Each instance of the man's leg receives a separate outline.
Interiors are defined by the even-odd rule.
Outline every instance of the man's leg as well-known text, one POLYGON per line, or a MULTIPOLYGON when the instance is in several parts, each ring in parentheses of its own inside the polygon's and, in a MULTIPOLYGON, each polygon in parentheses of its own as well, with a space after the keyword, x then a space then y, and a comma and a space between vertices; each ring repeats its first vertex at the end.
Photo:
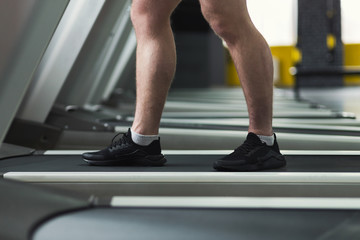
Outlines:
POLYGON ((246 0, 228 0, 224 1, 212 0, 200 0, 201 5, 204 16, 208 21, 216 33, 226 42, 240 78, 247 103, 249 115, 249 132, 261 135, 269 136, 273 134, 272 125, 273 78, 273 68, 271 52, 266 42, 262 36, 254 26, 247 11, 246 0))
POLYGON ((170 24, 170 16, 173 11, 181 0, 133 0, 131 11, 131 17, 136 34, 137 41, 136 64, 136 85, 137 93, 135 118, 131 129, 138 134, 147 135, 157 135, 160 121, 163 109, 169 88, 175 72, 176 62, 176 55, 174 39, 170 24))
POLYGON ((243 89, 246 99, 249 115, 249 133, 245 142, 232 153, 214 162, 214 168, 223 171, 251 171, 284 167, 286 164, 285 158, 281 155, 272 127, 273 76, 273 68, 271 52, 265 40, 255 27, 252 22, 247 11, 246 0, 228 0, 224 1, 212 0, 200 0, 202 11, 204 16, 208 21, 216 33, 226 42, 236 67, 243 89))
POLYGON ((136 88, 137 90, 135 118, 131 129, 118 140, 114 140, 110 146, 102 150, 95 152, 84 153, 83 158, 86 162, 92 165, 129 165, 152 166, 163 166, 166 161, 165 157, 161 154, 161 148, 159 139, 157 135, 160 121, 163 109, 169 88, 175 72, 176 58, 174 39, 170 24, 170 16, 172 12, 181 0, 132 0, 131 17, 135 31, 137 40, 136 65, 136 88))

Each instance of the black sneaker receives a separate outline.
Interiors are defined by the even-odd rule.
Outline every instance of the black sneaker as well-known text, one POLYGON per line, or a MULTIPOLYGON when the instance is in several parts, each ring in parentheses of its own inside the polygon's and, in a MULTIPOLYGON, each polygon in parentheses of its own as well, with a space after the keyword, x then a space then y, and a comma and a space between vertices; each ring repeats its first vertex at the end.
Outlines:
POLYGON ((112 141, 112 144, 108 147, 102 150, 95 152, 89 152, 82 154, 83 160, 92 165, 111 166, 115 165, 130 166, 163 166, 166 162, 165 156, 161 154, 160 140, 156 140, 152 142, 149 146, 141 146, 134 143, 131 138, 131 133, 130 128, 118 141, 114 141, 116 137, 116 135, 112 141))
POLYGON ((274 169, 284 167, 286 164, 285 157, 281 154, 275 137, 274 146, 268 146, 260 140, 258 136, 253 133, 249 133, 247 138, 241 146, 234 150, 234 152, 226 156, 221 159, 214 162, 214 169, 221 171, 255 171, 269 169, 274 169))

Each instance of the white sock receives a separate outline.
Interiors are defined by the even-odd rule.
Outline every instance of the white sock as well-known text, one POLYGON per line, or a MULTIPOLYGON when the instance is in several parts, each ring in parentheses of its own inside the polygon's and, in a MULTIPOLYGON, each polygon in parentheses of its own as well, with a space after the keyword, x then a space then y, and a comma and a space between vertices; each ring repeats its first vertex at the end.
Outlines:
POLYGON ((131 137, 133 142, 141 146, 147 146, 151 144, 154 140, 158 140, 159 139, 159 135, 142 135, 135 132, 131 129, 131 137))
POLYGON ((274 139, 274 134, 270 136, 257 135, 264 144, 265 142, 267 146, 273 146, 275 138, 274 139))

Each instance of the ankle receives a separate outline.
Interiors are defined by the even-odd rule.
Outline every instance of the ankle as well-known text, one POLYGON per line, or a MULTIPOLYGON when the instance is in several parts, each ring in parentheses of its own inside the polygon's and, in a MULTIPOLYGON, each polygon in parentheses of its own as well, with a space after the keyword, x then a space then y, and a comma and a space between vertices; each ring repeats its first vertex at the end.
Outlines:
POLYGON ((138 145, 142 146, 146 146, 150 145, 153 141, 158 140, 159 140, 159 135, 146 135, 140 134, 136 132, 131 129, 130 128, 131 133, 131 137, 133 142, 138 145))
POLYGON ((266 144, 268 146, 273 146, 275 141, 275 137, 273 133, 271 136, 259 135, 257 133, 257 135, 261 141, 262 142, 266 144))

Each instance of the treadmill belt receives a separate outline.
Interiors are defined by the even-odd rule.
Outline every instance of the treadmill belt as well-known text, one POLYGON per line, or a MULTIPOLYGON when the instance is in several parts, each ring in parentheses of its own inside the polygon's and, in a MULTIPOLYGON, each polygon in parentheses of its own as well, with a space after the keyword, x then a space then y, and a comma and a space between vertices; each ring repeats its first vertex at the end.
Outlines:
POLYGON ((276 240, 301 239, 359 239, 360 231, 358 225, 360 221, 359 211, 353 210, 293 210, 289 209, 283 210, 241 209, 185 209, 161 208, 157 209, 151 208, 96 208, 63 215, 49 221, 38 228, 33 236, 32 240, 95 239, 127 239, 138 240, 142 239, 153 240, 184 240, 212 240, 225 239, 229 240, 248 239, 272 239, 276 240))
MULTIPOLYGON (((128 166, 91 166, 84 162, 80 155, 32 155, 30 156, 16 157, 0 161, 0 173, 13 172, 211 172, 215 171, 212 167, 214 161, 222 157, 219 155, 165 155, 168 161, 165 167, 150 167, 128 166)), ((265 171, 269 172, 360 172, 360 156, 352 155, 348 155, 344 156, 340 155, 286 155, 287 163, 286 168, 265 171)))

